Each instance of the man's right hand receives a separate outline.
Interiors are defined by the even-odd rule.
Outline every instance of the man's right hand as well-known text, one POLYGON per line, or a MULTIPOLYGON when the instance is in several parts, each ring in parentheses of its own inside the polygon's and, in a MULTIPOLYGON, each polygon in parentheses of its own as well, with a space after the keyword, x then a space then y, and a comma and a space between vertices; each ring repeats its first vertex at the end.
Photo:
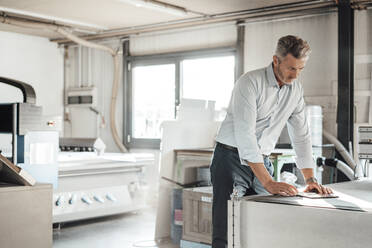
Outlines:
POLYGON ((252 163, 248 161, 246 161, 251 168, 255 175, 267 191, 272 194, 278 194, 284 196, 293 196, 297 194, 298 193, 297 188, 289 184, 282 182, 277 182, 273 180, 271 176, 268 172, 263 163, 252 163))
POLYGON ((278 182, 271 180, 270 180, 264 185, 263 185, 268 192, 272 194, 278 194, 284 196, 293 196, 297 195, 298 191, 297 188, 292 185, 282 182, 278 182))

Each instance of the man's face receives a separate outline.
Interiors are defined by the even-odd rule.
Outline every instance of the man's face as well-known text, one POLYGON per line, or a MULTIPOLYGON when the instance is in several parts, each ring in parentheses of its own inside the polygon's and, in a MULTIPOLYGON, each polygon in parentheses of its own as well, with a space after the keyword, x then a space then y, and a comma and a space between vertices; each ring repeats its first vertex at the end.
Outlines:
POLYGON ((287 54, 286 57, 280 59, 275 55, 273 56, 274 72, 280 87, 284 84, 290 84, 299 76, 300 72, 304 69, 307 59, 307 57, 299 59, 295 58, 292 54, 287 54))

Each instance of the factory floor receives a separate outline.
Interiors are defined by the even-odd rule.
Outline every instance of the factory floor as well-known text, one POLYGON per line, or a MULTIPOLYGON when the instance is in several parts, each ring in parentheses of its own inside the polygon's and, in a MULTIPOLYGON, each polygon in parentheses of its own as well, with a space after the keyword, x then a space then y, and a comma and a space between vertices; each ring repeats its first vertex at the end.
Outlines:
POLYGON ((134 213, 130 213, 119 215, 74 222, 62 224, 59 229, 55 224, 53 232, 53 248, 123 248, 151 247, 160 248, 179 248, 169 240, 163 240, 160 245, 153 242, 155 230, 156 209, 147 209, 134 213))

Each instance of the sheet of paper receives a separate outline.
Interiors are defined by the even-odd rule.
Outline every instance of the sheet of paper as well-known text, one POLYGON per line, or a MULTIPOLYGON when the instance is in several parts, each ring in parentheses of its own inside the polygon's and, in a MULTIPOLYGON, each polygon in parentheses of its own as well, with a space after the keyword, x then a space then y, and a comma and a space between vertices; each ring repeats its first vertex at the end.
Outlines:
POLYGON ((330 198, 338 198, 338 196, 334 194, 320 194, 312 192, 300 192, 296 195, 299 196, 313 199, 330 198))

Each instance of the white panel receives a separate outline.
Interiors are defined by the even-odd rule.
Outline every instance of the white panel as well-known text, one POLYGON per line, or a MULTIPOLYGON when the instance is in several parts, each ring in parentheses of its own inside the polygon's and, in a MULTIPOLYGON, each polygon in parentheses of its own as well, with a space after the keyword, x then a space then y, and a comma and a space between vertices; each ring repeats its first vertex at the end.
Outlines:
POLYGON ((235 46, 236 40, 237 39, 236 24, 231 23, 230 23, 216 25, 204 26, 194 28, 173 30, 140 35, 130 37, 130 51, 131 55, 139 55, 163 53, 179 51, 192 50, 208 48, 235 46))
POLYGON ((354 71, 354 85, 355 90, 354 95, 356 110, 356 119, 357 123, 364 123, 369 121, 370 105, 371 97, 369 97, 371 91, 372 77, 372 65, 371 67, 372 59, 372 10, 364 10, 360 11, 355 11, 355 39, 354 46, 355 56, 354 60, 355 64, 354 71))
MULTIPOLYGON (((0 32, 0 76, 7 77, 22 81, 31 85, 35 89, 37 105, 43 106, 43 114, 48 115, 62 115, 63 109, 62 101, 63 95, 63 50, 58 48, 56 44, 51 42, 47 39, 33 36, 4 32, 0 32)), ((17 101, 21 100, 18 90, 14 91, 14 89, 1 87, 1 96, 6 96, 6 100, 10 100, 17 101)))
POLYGON ((372 54, 365 54, 361 55, 355 55, 354 61, 355 59, 355 64, 365 64, 370 63, 368 64, 372 63, 372 54))
POLYGON ((355 55, 364 55, 368 54, 371 55, 372 53, 372 9, 368 10, 355 11, 355 41, 354 45, 355 47, 354 52, 355 50, 355 55))

